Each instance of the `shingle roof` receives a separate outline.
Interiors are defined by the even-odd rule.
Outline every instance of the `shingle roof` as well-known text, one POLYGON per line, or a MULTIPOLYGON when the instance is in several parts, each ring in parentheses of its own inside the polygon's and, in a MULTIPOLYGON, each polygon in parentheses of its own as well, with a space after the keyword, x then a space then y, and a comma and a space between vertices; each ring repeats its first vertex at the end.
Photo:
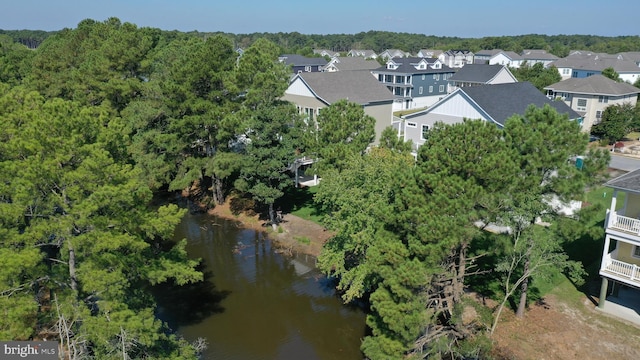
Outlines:
POLYGON ((481 50, 475 53, 475 56, 479 56, 484 57, 488 56, 490 57, 497 54, 501 52, 503 52, 503 50, 499 49, 492 49, 490 50, 481 50))
POLYGON ((434 69, 429 66, 425 69, 420 70, 415 68, 414 64, 418 64, 419 62, 424 61, 430 64, 438 60, 434 58, 407 57, 403 58, 394 58, 390 60, 400 65, 395 69, 389 69, 385 66, 379 67, 373 71, 379 73, 389 72, 393 73, 410 74, 424 74, 449 73, 455 71, 449 67, 443 64, 440 69, 434 69))
POLYGON ((328 63, 324 58, 320 57, 307 57, 295 54, 284 54, 279 57, 284 63, 288 65, 299 66, 315 66, 320 65, 322 66, 328 63))
POLYGON ((569 68, 583 70, 602 71, 607 68, 613 68, 617 73, 632 72, 640 72, 640 69, 634 61, 625 59, 621 56, 617 55, 603 54, 594 54, 592 53, 584 54, 575 53, 567 57, 551 62, 556 68, 569 68))
POLYGON ((525 49, 521 54, 522 58, 528 60, 556 60, 559 58, 558 57, 552 54, 548 53, 544 50, 530 49, 525 49))
POLYGON ((503 126, 508 118, 515 114, 524 114, 529 105, 533 104, 537 107, 542 107, 547 104, 553 107, 561 114, 567 114, 571 120, 580 116, 562 101, 551 101, 529 82, 512 83, 474 86, 458 89, 465 93, 497 122, 503 126))
POLYGON ((369 72, 363 71, 339 71, 341 72, 321 73, 302 73, 297 75, 309 86, 314 93, 322 99, 330 104, 342 99, 348 99, 349 101, 364 105, 375 102, 392 102, 394 98, 393 94, 373 76, 369 72))
POLYGON ((619 96, 636 94, 640 93, 640 89, 627 83, 620 83, 599 74, 595 74, 586 78, 572 78, 549 85, 545 89, 561 92, 600 95, 615 95, 619 96))
POLYGON ((640 192, 640 169, 638 169, 620 176, 611 180, 604 184, 606 186, 621 190, 625 190, 629 191, 640 192))
POLYGON ((483 84, 489 81, 495 77, 504 67, 503 65, 475 64, 468 64, 458 70, 454 75, 449 78, 449 81, 463 82, 478 83, 483 84))
POLYGON ((339 57, 335 58, 337 61, 333 63, 339 71, 369 70, 373 70, 379 67, 381 65, 375 60, 368 60, 362 57, 357 57, 350 56, 346 57, 339 57))

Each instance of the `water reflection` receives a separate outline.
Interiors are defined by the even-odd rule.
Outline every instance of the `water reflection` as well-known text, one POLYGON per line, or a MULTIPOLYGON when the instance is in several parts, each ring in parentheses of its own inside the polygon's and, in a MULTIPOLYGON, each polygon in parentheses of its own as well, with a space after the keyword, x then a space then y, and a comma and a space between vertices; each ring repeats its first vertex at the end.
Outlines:
POLYGON ((217 218, 204 214, 188 214, 176 230, 176 239, 188 238, 187 250, 192 257, 203 259, 203 269, 207 277, 206 285, 191 286, 178 290, 167 286, 159 300, 164 317, 186 338, 191 341, 199 337, 207 338, 209 345, 205 359, 362 359, 359 347, 365 328, 364 315, 360 310, 343 306, 333 291, 333 285, 314 268, 314 259, 303 255, 293 258, 286 258, 274 252, 268 239, 260 232, 240 228, 235 222, 217 218))

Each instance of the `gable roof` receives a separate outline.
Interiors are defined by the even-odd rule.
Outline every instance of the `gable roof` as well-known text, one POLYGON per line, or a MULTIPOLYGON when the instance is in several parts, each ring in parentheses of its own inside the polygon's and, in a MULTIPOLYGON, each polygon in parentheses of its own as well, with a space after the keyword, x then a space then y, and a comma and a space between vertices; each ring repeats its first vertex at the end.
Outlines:
POLYGON ((492 49, 488 50, 480 50, 474 54, 474 56, 485 57, 491 57, 501 52, 503 52, 503 50, 499 49, 492 49))
POLYGON ((617 73, 640 73, 640 69, 636 63, 632 60, 626 59, 621 55, 615 55, 599 53, 587 53, 575 52, 568 56, 554 61, 551 64, 557 68, 569 68, 579 70, 592 71, 596 71, 600 72, 609 67, 614 69, 617 73))
POLYGON ((377 57, 377 55, 373 50, 367 49, 352 49, 348 52, 348 56, 361 56, 367 58, 373 58, 377 57))
POLYGON ((474 103, 489 119, 504 128, 506 120, 515 114, 523 115, 529 106, 543 107, 545 105, 549 105, 555 109, 559 114, 568 115, 569 119, 575 119, 581 117, 563 102, 550 100, 545 96, 534 86, 528 82, 518 82, 514 83, 510 83, 491 85, 483 85, 460 88, 448 95, 428 109, 412 114, 405 116, 409 118, 422 115, 434 110, 439 106, 455 96, 461 95, 470 102, 474 103))
POLYGON ((345 71, 368 70, 373 70, 381 66, 376 60, 368 60, 363 57, 355 56, 348 56, 346 57, 336 57, 331 60, 327 66, 332 65, 339 71, 345 71))
POLYGON ((524 114, 527 108, 532 104, 538 107, 542 107, 547 104, 556 109, 559 114, 568 115, 569 119, 575 119, 581 117, 563 102, 550 100, 529 82, 517 82, 504 84, 486 85, 467 87, 461 89, 477 104, 489 114, 492 119, 503 126, 508 118, 516 114, 524 114))
POLYGON ((616 189, 625 191, 640 192, 640 169, 635 170, 608 181, 603 185, 616 189))
POLYGON ((374 69, 374 73, 379 73, 388 72, 406 74, 425 74, 448 73, 454 72, 454 70, 445 65, 441 65, 441 68, 437 69, 428 66, 438 62, 442 63, 436 58, 405 57, 403 58, 394 58, 389 60, 398 65, 396 69, 390 69, 385 65, 374 69), (424 62, 429 65, 424 69, 418 69, 414 66, 421 62, 424 62))
POLYGON ((640 89, 627 83, 621 82, 617 82, 602 75, 598 74, 583 78, 570 78, 550 85, 544 88, 546 90, 552 90, 558 92, 599 95, 611 95, 618 96, 640 94, 640 89))
POLYGON ((421 49, 417 54, 418 57, 425 57, 436 58, 444 52, 442 50, 428 49, 421 49))
POLYGON ((558 57, 552 54, 548 53, 544 50, 536 49, 526 49, 521 53, 521 57, 526 60, 555 60, 559 59, 558 57))
POLYGON ((366 105, 372 103, 389 102, 393 102, 394 96, 388 89, 367 71, 345 71, 343 72, 307 73, 297 74, 292 81, 299 79, 303 81, 316 96, 325 103, 330 104, 342 99, 346 99, 361 105, 366 105))
POLYGON ((454 75, 449 78, 449 81, 454 82, 467 82, 472 83, 485 84, 496 77, 502 70, 507 68, 503 65, 495 64, 496 65, 482 64, 468 64, 458 70, 454 75))
POLYGON ((297 66, 323 66, 328 62, 324 58, 320 57, 306 57, 301 55, 293 54, 284 54, 279 57, 280 61, 288 65, 297 66))

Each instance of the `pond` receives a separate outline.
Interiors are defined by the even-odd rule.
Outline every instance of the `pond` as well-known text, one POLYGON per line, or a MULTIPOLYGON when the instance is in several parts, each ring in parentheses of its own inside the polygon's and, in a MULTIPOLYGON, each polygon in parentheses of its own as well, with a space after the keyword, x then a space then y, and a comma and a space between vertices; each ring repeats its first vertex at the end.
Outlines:
POLYGON ((180 288, 163 288, 158 295, 158 316, 191 342, 200 337, 206 338, 208 346, 203 358, 216 360, 229 359, 247 360, 258 359, 363 359, 359 348, 361 339, 365 336, 365 316, 360 308, 344 306, 334 290, 334 284, 315 269, 315 258, 306 255, 284 256, 271 247, 271 243, 262 232, 241 228, 237 222, 223 219, 206 214, 187 214, 175 231, 175 239, 188 239, 187 251, 192 258, 202 258, 202 270, 205 274, 205 282, 180 288))

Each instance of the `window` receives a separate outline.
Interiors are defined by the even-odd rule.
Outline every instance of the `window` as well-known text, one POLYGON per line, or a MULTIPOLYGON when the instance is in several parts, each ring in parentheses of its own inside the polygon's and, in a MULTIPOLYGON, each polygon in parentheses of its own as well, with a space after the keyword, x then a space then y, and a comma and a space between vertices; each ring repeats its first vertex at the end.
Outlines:
POLYGON ((305 72, 311 72, 311 66, 305 66, 305 72))
POLYGON ((419 88, 419 94, 423 94, 423 88, 421 85, 419 88))
POLYGON ((596 111, 596 117, 597 119, 601 119, 602 115, 602 111, 596 111))
POLYGON ((384 76, 382 74, 378 74, 378 81, 383 82, 384 82, 384 76))
POLYGON ((302 108, 302 112, 305 116, 305 118, 304 120, 307 125, 314 121, 314 109, 312 108, 308 108, 304 107, 306 108, 302 108))
POLYGON ((404 95, 403 94, 402 88, 398 87, 395 87, 394 90, 394 95, 400 96, 404 95))
POLYGON ((393 81, 393 75, 385 75, 385 79, 384 82, 392 83, 393 81))
POLYGON ((440 80, 440 74, 435 74, 437 75, 433 75, 435 76, 435 80, 438 81, 440 80))
POLYGON ((413 122, 408 122, 406 123, 407 127, 414 128, 418 127, 417 126, 417 124, 413 122))
POLYGON ((582 110, 585 110, 587 104, 587 100, 585 99, 577 99, 577 104, 578 108, 582 108, 582 110))
POLYGON ((433 91, 433 86, 429 86, 429 93, 432 93, 433 91))
POLYGON ((425 80, 425 74, 422 74, 421 79, 424 80, 425 80))
POLYGON ((633 247, 633 251, 632 255, 633 257, 637 257, 640 258, 640 246, 635 246, 633 247))
POLYGON ((422 128, 421 135, 421 140, 425 140, 425 142, 428 138, 430 127, 431 126, 427 125, 423 124, 421 128, 422 128))
POLYGON ((599 98, 598 102, 601 103, 608 103, 609 98, 608 96, 604 96, 600 95, 599 98))
POLYGON ((440 85, 439 88, 439 92, 444 92, 444 85, 440 85))

